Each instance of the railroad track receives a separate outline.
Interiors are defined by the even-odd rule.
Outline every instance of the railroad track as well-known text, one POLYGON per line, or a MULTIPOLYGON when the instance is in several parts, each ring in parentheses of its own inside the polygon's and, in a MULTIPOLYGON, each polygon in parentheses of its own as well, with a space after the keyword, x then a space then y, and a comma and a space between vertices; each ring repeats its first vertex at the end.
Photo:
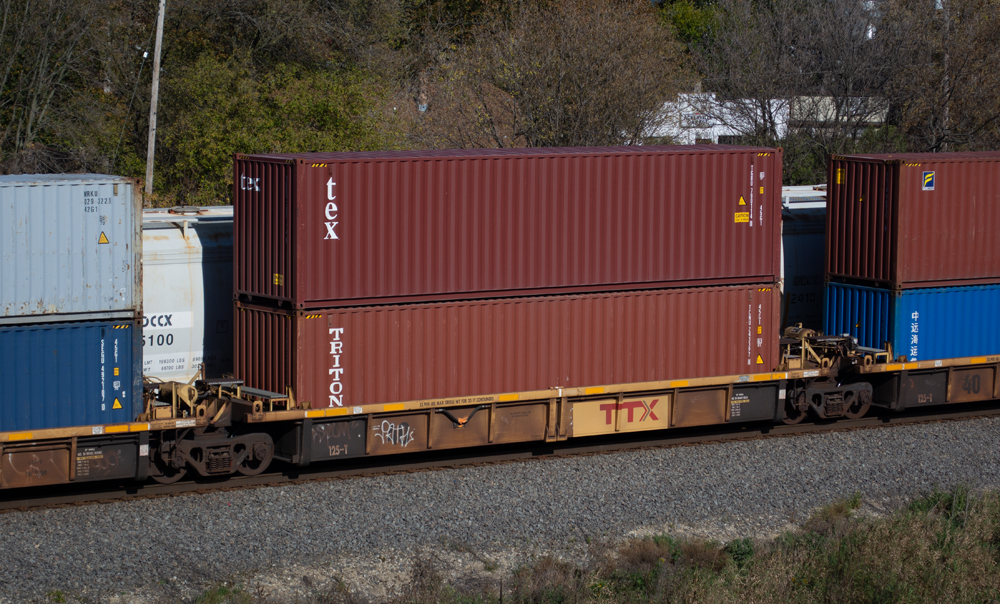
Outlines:
POLYGON ((272 470, 256 476, 233 475, 223 479, 193 479, 167 485, 150 482, 143 484, 96 483, 92 485, 73 485, 68 493, 66 485, 7 491, 0 500, 0 512, 18 511, 205 493, 227 490, 289 485, 307 482, 479 466, 484 465, 638 450, 802 435, 818 433, 871 429, 936 422, 966 420, 1000 416, 1000 401, 949 406, 945 412, 940 409, 920 409, 899 413, 873 411, 868 417, 852 420, 847 419, 807 422, 796 425, 755 424, 717 425, 693 428, 673 429, 666 435, 662 432, 636 433, 583 438, 551 443, 526 443, 473 450, 461 449, 416 454, 398 462, 394 457, 359 458, 347 461, 318 463, 304 468, 275 462, 272 470))

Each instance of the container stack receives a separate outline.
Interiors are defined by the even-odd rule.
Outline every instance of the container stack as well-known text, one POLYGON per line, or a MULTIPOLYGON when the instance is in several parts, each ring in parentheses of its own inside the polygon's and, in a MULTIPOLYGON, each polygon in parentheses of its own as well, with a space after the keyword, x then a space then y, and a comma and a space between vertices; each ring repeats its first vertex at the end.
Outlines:
POLYGON ((779 307, 781 150, 722 146, 684 147, 580 148, 236 156, 234 167, 235 374, 249 386, 281 393, 292 387, 298 400, 313 407, 341 406, 768 371, 776 364, 779 307))
POLYGON ((855 335, 862 346, 892 349, 894 355, 911 361, 996 354, 995 343, 1000 337, 1000 321, 995 310, 1000 299, 1000 169, 1000 152, 838 156, 830 160, 826 263, 827 285, 824 329, 828 333, 855 335))
POLYGON ((0 432, 20 431, 133 421, 142 410, 142 336, 141 332, 142 296, 140 205, 133 180, 113 176, 84 174, 76 175, 22 175, 0 176, 0 381, 7 389, 0 412, 0 432))

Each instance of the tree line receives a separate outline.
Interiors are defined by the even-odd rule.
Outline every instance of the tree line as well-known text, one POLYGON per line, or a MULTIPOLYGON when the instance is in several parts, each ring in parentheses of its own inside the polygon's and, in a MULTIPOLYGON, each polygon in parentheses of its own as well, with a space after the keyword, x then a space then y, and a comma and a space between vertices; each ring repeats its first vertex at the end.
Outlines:
MULTIPOLYGON (((995 0, 606 0, 167 0, 159 103, 153 203, 160 205, 227 203, 230 199, 232 153, 475 147, 626 145, 647 143, 666 118, 663 104, 695 90, 713 94, 718 103, 701 108, 713 120, 738 122, 741 142, 786 148, 786 183, 823 182, 829 153, 983 150, 1000 148, 1000 73, 1000 4, 995 0), (781 112, 818 117, 784 130, 778 124, 781 112)), ((156 3, 152 0, 0 0, 0 173, 96 172, 144 176, 156 3)))

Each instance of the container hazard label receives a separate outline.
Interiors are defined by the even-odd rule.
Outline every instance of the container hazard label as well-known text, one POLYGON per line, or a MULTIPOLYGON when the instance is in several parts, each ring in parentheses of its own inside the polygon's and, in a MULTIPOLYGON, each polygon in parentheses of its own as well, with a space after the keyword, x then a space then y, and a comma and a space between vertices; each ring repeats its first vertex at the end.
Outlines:
POLYGON ((114 399, 113 408, 115 410, 124 408, 122 406, 122 405, 117 397, 114 399))
POLYGON ((103 230, 100 234, 98 241, 98 244, 110 244, 109 240, 103 230))
POLYGON ((737 205, 743 206, 747 205, 744 197, 741 195, 739 199, 739 204, 737 205))
POLYGON ((739 212, 734 214, 734 223, 749 223, 750 219, 750 212, 739 212))

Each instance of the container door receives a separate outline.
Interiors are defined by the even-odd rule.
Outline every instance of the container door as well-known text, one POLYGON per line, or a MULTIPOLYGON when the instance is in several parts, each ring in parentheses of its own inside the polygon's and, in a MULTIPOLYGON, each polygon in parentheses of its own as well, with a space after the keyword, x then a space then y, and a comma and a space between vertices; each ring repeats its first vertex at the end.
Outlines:
POLYGON ((893 268, 893 256, 895 249, 894 189, 898 165, 885 162, 849 160, 844 158, 833 158, 830 163, 827 223, 827 271, 830 275, 872 281, 879 285, 887 285, 895 279, 893 268))

